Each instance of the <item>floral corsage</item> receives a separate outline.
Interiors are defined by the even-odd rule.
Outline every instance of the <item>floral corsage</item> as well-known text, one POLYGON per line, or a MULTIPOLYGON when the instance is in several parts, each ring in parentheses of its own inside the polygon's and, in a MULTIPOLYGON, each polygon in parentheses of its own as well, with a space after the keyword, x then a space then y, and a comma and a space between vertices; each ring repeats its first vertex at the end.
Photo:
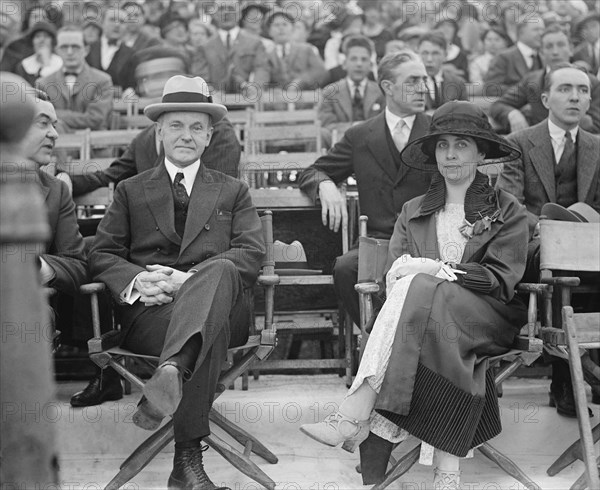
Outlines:
POLYGON ((475 223, 471 223, 464 218, 463 223, 459 228, 460 233, 470 240, 474 235, 479 235, 491 228, 491 223, 495 222, 498 218, 500 214, 500 209, 498 209, 490 216, 483 216, 479 213, 480 218, 475 223))

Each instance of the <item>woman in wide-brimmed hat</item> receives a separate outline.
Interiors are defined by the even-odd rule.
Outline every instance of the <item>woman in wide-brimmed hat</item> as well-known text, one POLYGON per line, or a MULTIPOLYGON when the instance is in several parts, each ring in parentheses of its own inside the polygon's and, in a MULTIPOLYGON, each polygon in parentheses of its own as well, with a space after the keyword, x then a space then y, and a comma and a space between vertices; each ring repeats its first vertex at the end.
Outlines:
MULTIPOLYGON (((507 352, 520 328, 526 321, 526 308, 514 295, 514 290, 524 271, 528 237, 527 218, 524 209, 512 195, 493 188, 478 167, 484 164, 499 163, 517 158, 521 153, 492 131, 486 115, 473 103, 456 101, 445 104, 434 113, 428 134, 408 144, 401 153, 402 161, 409 166, 436 173, 426 194, 406 203, 398 219, 390 242, 387 269, 387 299, 375 322, 355 380, 339 410, 320 423, 302 426, 301 430, 318 441, 333 446, 343 443, 346 450, 352 450, 372 432, 383 439, 397 443, 410 434, 422 440, 421 463, 432 464, 431 454, 436 453, 435 488, 453 489, 459 486, 459 458, 466 456, 471 449, 498 434, 501 429, 493 377, 486 374, 486 357, 507 352)), ((363 462, 363 483, 372 483, 382 476, 376 474, 363 462)))
POLYGON ((23 59, 16 67, 15 73, 26 79, 30 84, 34 85, 37 79, 51 74, 59 70, 63 64, 62 58, 53 52, 56 42, 56 28, 51 22, 41 21, 33 25, 27 34, 27 38, 35 53, 23 59))

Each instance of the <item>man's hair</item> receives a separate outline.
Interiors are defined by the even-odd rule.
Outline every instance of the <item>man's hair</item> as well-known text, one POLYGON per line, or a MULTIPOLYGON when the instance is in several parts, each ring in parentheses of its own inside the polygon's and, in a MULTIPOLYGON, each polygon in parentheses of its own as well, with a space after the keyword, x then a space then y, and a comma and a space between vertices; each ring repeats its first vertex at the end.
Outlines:
POLYGON ((378 65, 378 83, 381 89, 381 82, 385 80, 393 80, 395 76, 394 70, 405 63, 413 61, 421 61, 420 57, 417 54, 410 50, 402 50, 385 55, 378 65))
POLYGON ((144 13, 142 5, 138 2, 129 0, 130 1, 127 1, 121 5, 121 9, 128 13, 130 8, 137 9, 143 14, 144 13))
POLYGON ((77 32, 82 34, 83 36, 83 29, 81 26, 77 25, 70 24, 60 28, 57 32, 57 35, 63 32, 77 32))
POLYGON ((373 42, 367 37, 363 35, 352 35, 345 39, 342 45, 342 49, 343 53, 347 55, 349 50, 354 47, 362 47, 368 50, 370 56, 373 54, 375 48, 373 42))
POLYGON ((47 102, 51 102, 50 98, 46 92, 38 88, 34 88, 30 90, 34 98, 43 101, 47 102))
POLYGON ((544 21, 539 14, 528 15, 524 13, 519 14, 521 18, 516 25, 516 29, 517 37, 520 37, 522 30, 527 26, 531 24, 533 19, 537 19, 537 21, 544 21))
POLYGON ((127 12, 117 5, 109 5, 108 7, 103 10, 102 21, 103 22, 106 20, 109 15, 117 16, 121 13, 127 12))
POLYGON ((583 67, 567 62, 562 62, 557 64, 545 75, 543 85, 543 92, 547 94, 550 90, 554 73, 559 70, 567 68, 572 68, 580 71, 584 73, 589 76, 587 72, 583 67))
POLYGON ((435 31, 428 32, 420 36, 419 39, 418 46, 420 47, 423 42, 429 42, 440 47, 442 50, 447 51, 447 41, 443 32, 437 30, 433 30, 435 31))
POLYGON ((560 26, 558 23, 553 23, 546 27, 543 32, 541 38, 543 43, 544 36, 545 38, 547 35, 559 33, 563 34, 566 36, 569 43, 571 46, 572 42, 569 35, 568 36, 560 26))

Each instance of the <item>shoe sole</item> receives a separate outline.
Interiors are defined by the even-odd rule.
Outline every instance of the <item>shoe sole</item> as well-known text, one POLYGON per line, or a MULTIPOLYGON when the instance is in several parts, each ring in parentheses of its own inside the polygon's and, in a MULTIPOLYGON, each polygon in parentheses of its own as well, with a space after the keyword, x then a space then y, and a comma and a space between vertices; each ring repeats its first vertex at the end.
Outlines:
POLYGON ((170 416, 175 412, 182 398, 182 380, 178 370, 173 366, 163 366, 157 370, 150 380, 144 386, 143 393, 152 406, 158 411, 165 416, 170 416))
MULTIPOLYGON (((104 397, 96 403, 81 403, 73 402, 71 399, 70 404, 70 405, 75 408, 80 408, 84 407, 101 405, 103 403, 107 401, 115 401, 119 400, 123 398, 123 394, 121 393, 122 394, 117 394, 111 395, 104 397)), ((76 396, 77 394, 73 395, 76 396)))
POLYGON ((337 447, 341 445, 342 449, 350 453, 354 453, 356 449, 362 441, 351 440, 347 440, 337 444, 332 444, 316 437, 301 426, 299 429, 302 433, 314 440, 330 447, 337 447))

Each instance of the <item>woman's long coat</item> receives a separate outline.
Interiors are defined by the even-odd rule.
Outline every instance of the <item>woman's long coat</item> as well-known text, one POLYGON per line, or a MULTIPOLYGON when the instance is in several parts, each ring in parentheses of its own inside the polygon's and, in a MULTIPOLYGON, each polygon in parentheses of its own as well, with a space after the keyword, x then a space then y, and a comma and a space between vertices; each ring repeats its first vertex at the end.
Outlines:
MULTIPOLYGON (((498 406, 492 376, 486 378, 487 362, 482 362, 487 356, 505 353, 526 321, 526 309, 513 293, 525 270, 528 230, 525 210, 514 197, 503 191, 495 191, 500 215, 485 229, 468 240, 461 262, 455 267, 468 272, 453 283, 424 274, 418 274, 412 281, 400 319, 389 364, 375 407, 378 411, 415 436, 437 448, 459 456, 465 456, 468 450, 497 435, 501 430, 498 406)), ((414 257, 440 258, 435 225, 435 211, 444 206, 445 190, 443 179, 438 179, 426 194, 406 203, 396 223, 389 249, 388 270, 395 259, 406 253, 414 257)), ((477 209, 477 200, 489 198, 491 192, 488 187, 487 194, 467 193, 466 203, 477 209)), ((484 188, 483 178, 479 173, 473 187, 484 188)))

